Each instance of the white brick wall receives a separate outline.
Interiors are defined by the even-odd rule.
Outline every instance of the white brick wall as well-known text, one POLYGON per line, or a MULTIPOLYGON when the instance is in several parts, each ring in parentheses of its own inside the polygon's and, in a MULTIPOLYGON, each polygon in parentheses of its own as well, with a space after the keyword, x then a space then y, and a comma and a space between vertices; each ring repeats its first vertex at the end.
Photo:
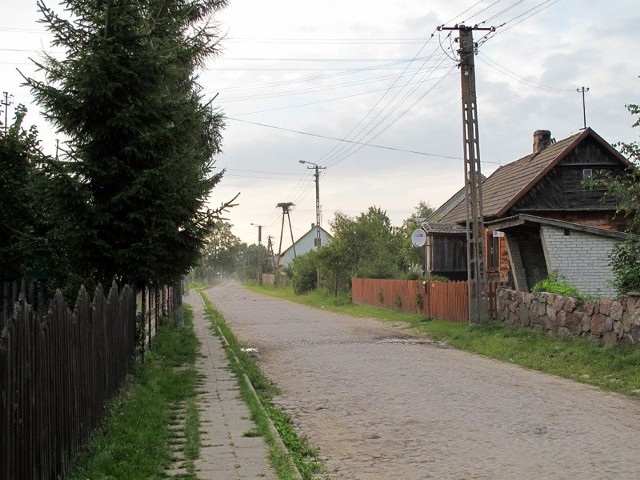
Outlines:
POLYGON ((565 236, 565 229, 545 225, 541 225, 541 238, 549 272, 555 272, 564 277, 578 288, 581 293, 589 295, 596 295, 615 296, 615 291, 609 283, 613 276, 609 263, 609 255, 613 248, 620 240, 572 230, 568 230, 570 234, 565 236))

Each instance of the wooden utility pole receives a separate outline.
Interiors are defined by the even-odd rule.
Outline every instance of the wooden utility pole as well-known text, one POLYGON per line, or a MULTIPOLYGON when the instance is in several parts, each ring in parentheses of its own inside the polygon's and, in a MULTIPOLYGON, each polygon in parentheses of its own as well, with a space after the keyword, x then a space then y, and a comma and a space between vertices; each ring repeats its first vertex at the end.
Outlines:
POLYGON ((458 30, 459 34, 461 82, 462 97, 463 139, 465 170, 466 226, 469 323, 474 324, 482 324, 487 322, 489 318, 488 286, 485 254, 486 250, 482 200, 482 180, 479 150, 479 141, 474 57, 476 48, 473 38, 473 30, 494 31, 493 27, 484 28, 461 25, 457 25, 453 27, 439 27, 440 30, 458 30))

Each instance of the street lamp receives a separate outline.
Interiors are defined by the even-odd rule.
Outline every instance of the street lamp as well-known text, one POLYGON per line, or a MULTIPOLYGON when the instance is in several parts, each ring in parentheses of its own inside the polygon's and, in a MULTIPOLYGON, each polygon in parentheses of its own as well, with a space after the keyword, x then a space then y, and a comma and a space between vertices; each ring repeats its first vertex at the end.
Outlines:
POLYGON ((262 231, 263 226, 253 223, 250 224, 250 225, 259 227, 258 228, 258 245, 261 245, 262 231))
POLYGON ((314 169, 315 173, 316 201, 316 248, 319 248, 321 245, 320 206, 319 197, 319 169, 324 169, 327 167, 322 167, 315 163, 302 160, 298 163, 312 165, 307 167, 307 169, 314 169))

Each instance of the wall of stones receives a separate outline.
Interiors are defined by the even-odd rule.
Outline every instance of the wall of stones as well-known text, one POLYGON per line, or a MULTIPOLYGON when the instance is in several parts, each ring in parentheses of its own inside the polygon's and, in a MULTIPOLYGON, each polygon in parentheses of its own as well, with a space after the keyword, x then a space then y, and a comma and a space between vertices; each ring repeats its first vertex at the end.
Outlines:
POLYGON ((613 300, 605 297, 585 301, 572 297, 548 293, 539 293, 535 294, 505 289, 499 289, 496 295, 497 320, 508 325, 517 326, 545 332, 550 335, 567 335, 591 337, 610 343, 635 344, 640 343, 640 294, 631 294, 618 300, 613 300))

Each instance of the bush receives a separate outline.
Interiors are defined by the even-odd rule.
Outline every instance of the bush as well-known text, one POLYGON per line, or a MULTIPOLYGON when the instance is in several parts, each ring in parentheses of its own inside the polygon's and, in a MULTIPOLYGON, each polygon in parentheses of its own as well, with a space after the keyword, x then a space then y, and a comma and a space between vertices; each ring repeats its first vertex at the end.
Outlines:
POLYGON ((405 273, 403 277, 407 280, 418 280, 426 278, 421 274, 423 273, 416 271, 410 271, 406 273, 405 273))
POLYGON ((315 290, 317 286, 317 255, 315 251, 311 251, 306 254, 296 257, 291 264, 291 280, 294 291, 296 294, 300 294, 315 290))
POLYGON ((536 293, 545 292, 552 293, 579 298, 583 298, 583 295, 579 291, 576 286, 566 281, 564 277, 555 273, 551 273, 547 278, 540 281, 535 284, 532 289, 532 293, 536 293))
POLYGON ((613 284, 618 294, 623 295, 633 291, 634 292, 640 291, 640 240, 636 239, 631 239, 616 246, 613 251, 610 257, 612 270, 614 275, 613 284))

